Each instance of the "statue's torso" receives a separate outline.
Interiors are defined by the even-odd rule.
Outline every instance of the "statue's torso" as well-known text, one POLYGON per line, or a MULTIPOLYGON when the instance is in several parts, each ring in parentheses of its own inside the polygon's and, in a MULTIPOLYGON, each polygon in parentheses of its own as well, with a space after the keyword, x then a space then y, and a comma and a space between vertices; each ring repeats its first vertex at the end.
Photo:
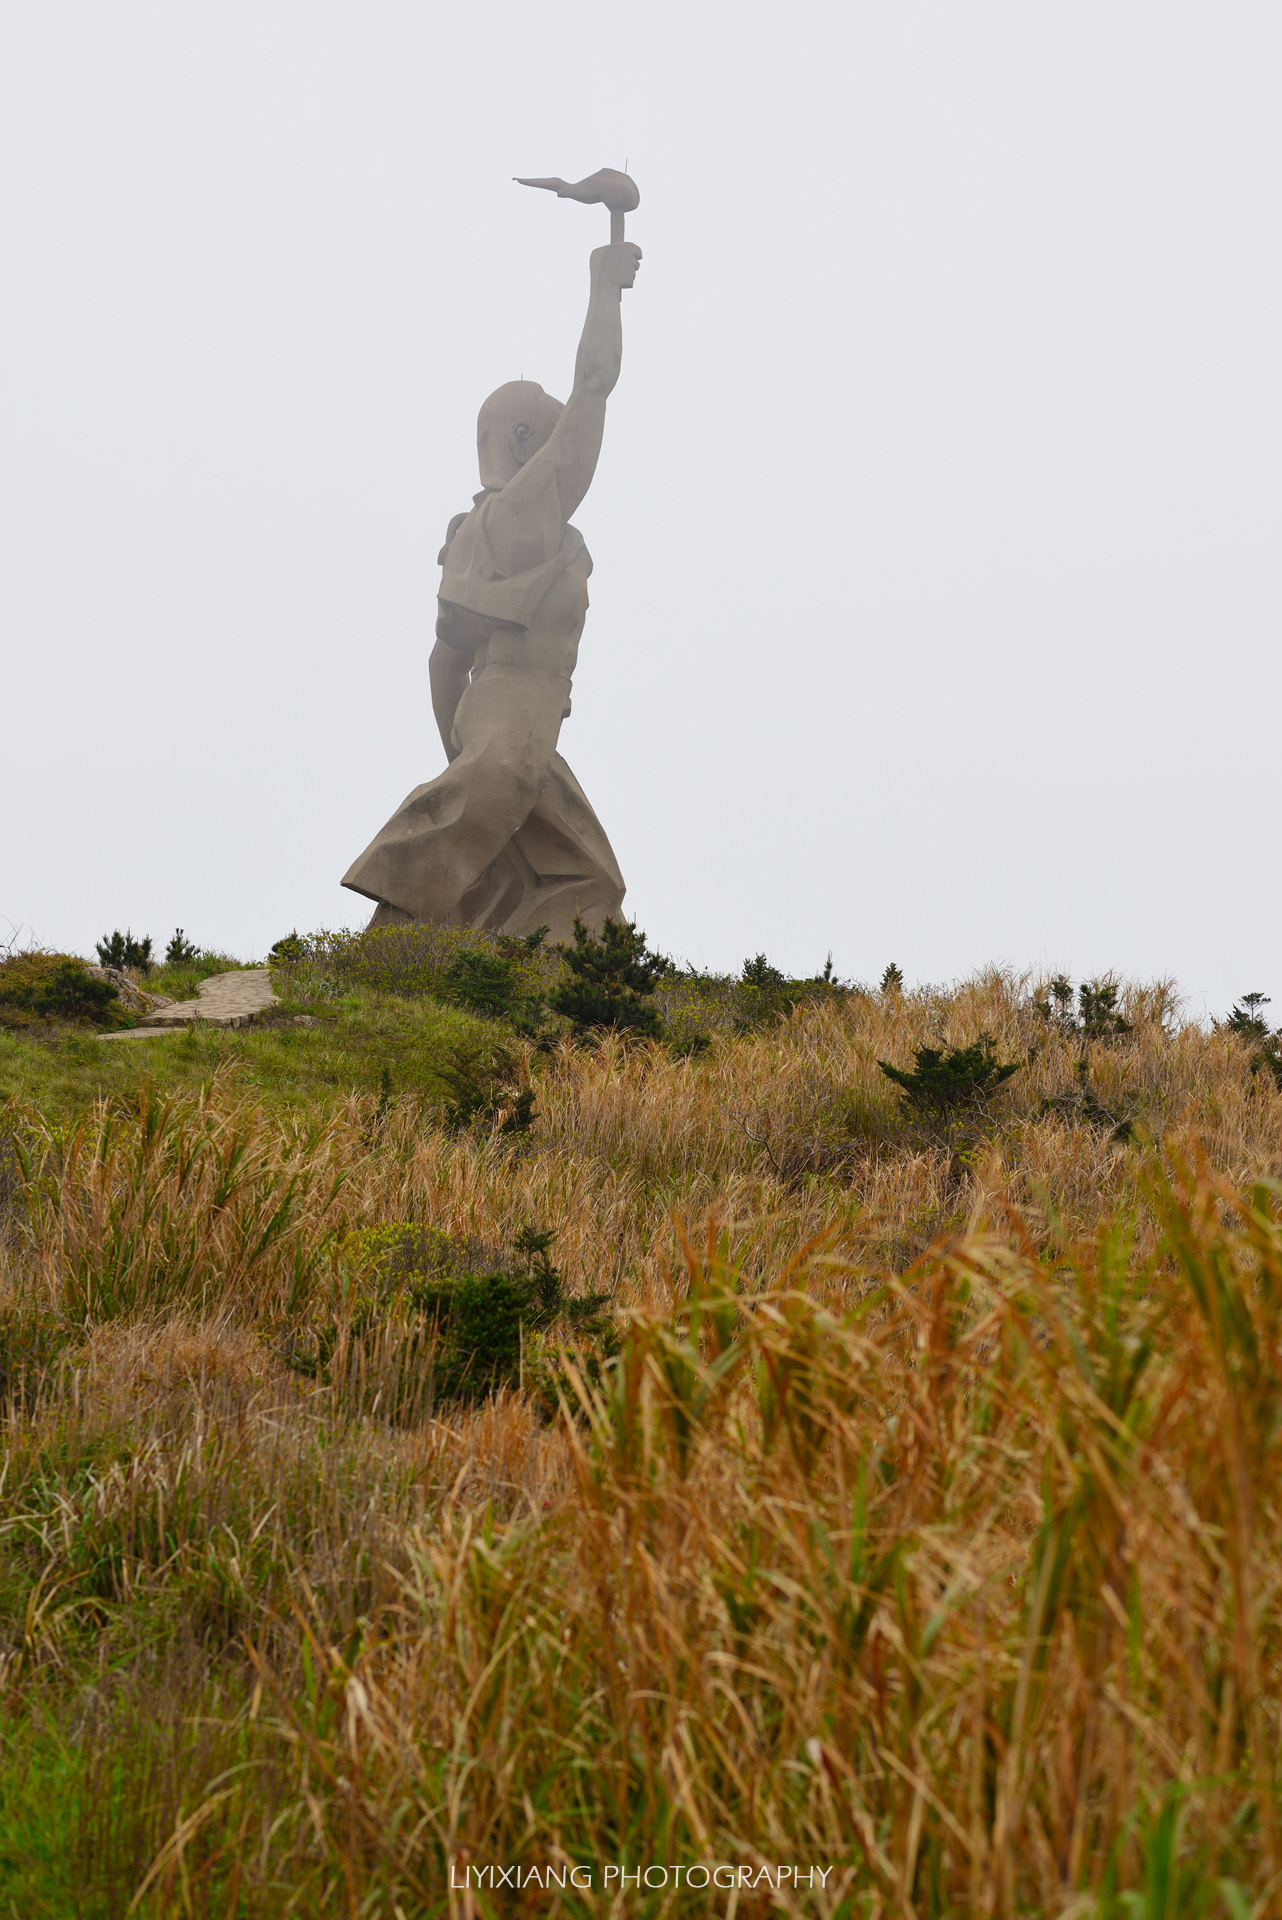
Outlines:
POLYGON ((553 472, 540 476, 522 468, 520 497, 509 501, 507 488, 478 495, 471 511, 453 523, 441 554, 442 568, 437 635, 447 645, 470 654, 473 678, 486 669, 502 666, 536 671, 570 681, 588 606, 587 580, 593 564, 578 530, 561 522, 553 472))

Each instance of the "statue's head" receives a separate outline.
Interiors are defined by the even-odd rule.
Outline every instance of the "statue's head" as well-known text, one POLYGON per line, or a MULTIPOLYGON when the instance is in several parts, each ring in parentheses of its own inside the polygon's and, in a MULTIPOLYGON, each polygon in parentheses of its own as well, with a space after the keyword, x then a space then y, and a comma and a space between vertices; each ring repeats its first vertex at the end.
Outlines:
POLYGON ((563 410, 562 403, 551 397, 536 382, 514 381, 501 386, 485 400, 478 415, 477 440, 481 483, 485 488, 501 488, 549 438, 563 410))

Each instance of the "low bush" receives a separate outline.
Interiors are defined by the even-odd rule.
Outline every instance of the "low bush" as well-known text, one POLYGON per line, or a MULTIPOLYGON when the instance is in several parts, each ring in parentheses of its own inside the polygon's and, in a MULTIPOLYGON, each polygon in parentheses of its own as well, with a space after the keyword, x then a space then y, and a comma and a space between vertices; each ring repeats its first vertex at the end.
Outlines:
POLYGON ((440 986, 445 999, 489 1018, 507 1020, 520 1036, 538 1039, 547 1017, 546 982, 537 957, 541 954, 547 930, 545 926, 523 940, 497 935, 495 950, 473 947, 461 947, 444 969, 440 986))
POLYGON ((1075 1086, 1068 1092, 1043 1097, 1041 1107, 1042 1114, 1057 1113, 1061 1116, 1080 1120, 1091 1126, 1105 1130, 1116 1143, 1125 1144, 1135 1136, 1133 1114, 1115 1110, 1105 1105, 1091 1084, 1089 1059, 1083 1055, 1075 1064, 1075 1086))
POLYGON ((85 1022, 102 1028, 119 1024, 120 998, 115 985, 90 971, 82 960, 66 954, 27 952, 0 960, 0 1025, 18 1030, 37 1021, 85 1022))
POLYGON ((510 1016, 518 993, 515 961, 506 955, 467 949, 457 954, 444 971, 442 983, 446 997, 472 1011, 493 1017, 510 1016))
POLYGON ((518 1050, 486 1034, 456 1041, 437 1055, 434 1064, 436 1076, 448 1092, 443 1109, 445 1124, 454 1132, 480 1124, 507 1136, 527 1132, 535 1116, 535 1091, 524 1074, 524 1064, 518 1050))
POLYGON ((831 952, 821 973, 810 978, 788 977, 768 961, 763 952, 744 962, 737 987, 734 1028, 737 1033, 746 1034, 789 1016, 799 1007, 831 999, 841 1000, 856 989, 835 979, 831 952))
POLYGON ((32 1293, 0 1297, 0 1421, 22 1408, 30 1408, 46 1389, 60 1355, 76 1342, 76 1328, 32 1293))
MULTIPOLYGON (((471 929, 416 926, 384 926, 363 930, 320 931, 303 937, 295 933, 276 943, 269 956, 273 970, 281 970, 290 994, 302 998, 364 990, 405 997, 431 996, 459 1000, 471 982, 479 986, 484 979, 511 984, 510 1005, 539 992, 544 981, 556 967, 555 957, 526 942, 514 942, 471 929), (483 963, 491 961, 503 963, 490 971, 483 963)), ((498 989, 501 996, 507 993, 506 984, 498 989)))
POLYGON ((294 1369, 334 1388, 341 1398, 399 1422, 422 1418, 439 1404, 473 1404, 504 1388, 525 1388, 539 1395, 550 1413, 561 1387, 559 1347, 570 1340, 589 1376, 598 1379, 601 1359, 618 1348, 604 1293, 571 1298, 550 1258, 553 1231, 524 1228, 505 1251, 418 1225, 398 1224, 357 1231, 343 1243, 339 1297, 334 1317, 323 1323, 310 1318, 294 1327, 280 1351, 294 1369))
POLYGON ((914 1069, 905 1070, 879 1060, 880 1071, 903 1090, 906 1103, 917 1117, 932 1125, 942 1125, 964 1113, 974 1113, 984 1106, 999 1086, 1019 1071, 1019 1063, 999 1063, 991 1036, 983 1034, 977 1042, 965 1047, 941 1049, 925 1046, 914 1049, 914 1069))

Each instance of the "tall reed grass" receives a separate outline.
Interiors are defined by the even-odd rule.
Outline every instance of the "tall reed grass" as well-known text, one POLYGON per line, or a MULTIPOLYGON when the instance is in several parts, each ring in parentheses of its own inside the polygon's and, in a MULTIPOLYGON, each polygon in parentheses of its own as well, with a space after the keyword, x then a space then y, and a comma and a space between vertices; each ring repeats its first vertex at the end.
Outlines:
POLYGON ((76 1124, 10 1111, 0 1239, 3 1439, 0 1539, 0 1893, 19 1913, 184 1915, 780 1912, 875 1915, 1274 1915, 1279 1907, 1282 1302, 1282 1096, 1230 1038, 1178 1025, 1160 995, 1127 1003, 1133 1035, 1086 1049, 1098 1104, 1133 1120, 1132 1145, 1073 1102, 1082 1047, 1038 1018, 1032 986, 992 974, 955 993, 828 1000, 692 1058, 614 1043, 531 1058, 539 1115, 527 1140, 445 1135, 425 1101, 346 1096, 301 1115, 258 1104, 242 1073, 222 1072, 198 1092, 102 1103, 76 1124), (362 1379, 308 1380, 288 1364, 290 1330, 355 1312, 349 1234, 403 1221, 493 1246, 548 1225, 571 1292, 614 1291, 622 1352, 602 1376, 566 1352, 560 1414, 506 1390, 472 1412, 379 1398, 405 1357, 392 1338, 362 1346, 362 1379), (985 1033, 1020 1067, 981 1126, 947 1141, 914 1131, 876 1062, 985 1033), (732 1873, 733 1888, 685 1884, 700 1863, 732 1873), (778 1884, 778 1866, 824 1870, 825 1884, 778 1884), (572 1863, 593 1869, 591 1889, 560 1884, 572 1863))

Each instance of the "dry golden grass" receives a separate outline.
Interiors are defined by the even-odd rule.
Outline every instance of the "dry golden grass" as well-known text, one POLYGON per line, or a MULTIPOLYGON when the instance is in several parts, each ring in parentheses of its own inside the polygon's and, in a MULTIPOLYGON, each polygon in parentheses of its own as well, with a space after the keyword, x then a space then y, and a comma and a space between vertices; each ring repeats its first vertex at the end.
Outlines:
POLYGON ((690 1060, 610 1042, 536 1061, 539 1118, 528 1142, 443 1134, 421 1102, 349 1097, 306 1120, 261 1109, 238 1077, 66 1127, 29 1115, 0 1251, 7 1346, 0 1621, 8 1757, 0 1774, 0 1892, 22 1913, 193 1915, 686 1912, 954 1915, 1268 1915, 1280 1910, 1282 1235, 1273 1180, 1282 1175, 1282 1096, 1233 1040, 1177 1025, 1158 994, 1130 1000, 1131 1035, 1088 1049, 1094 1098, 1137 1132, 1121 1146, 1107 1124, 1044 1102, 1075 1093, 1080 1045, 1040 1019, 1028 983, 993 974, 952 994, 834 999, 690 1060), (281 1363, 282 1331, 310 1316, 343 1319, 347 1230, 407 1220, 495 1246, 547 1224, 571 1292, 614 1291, 625 1339, 617 1366, 550 1422, 522 1395, 391 1422, 374 1395, 314 1385, 281 1363), (979 1123, 945 1140, 914 1135, 877 1063, 987 1034, 1022 1068, 979 1123), (539 1885, 450 1889, 488 1864, 538 1873, 539 1885), (45 1822, 53 1864, 13 1864, 13 1834, 45 1822), (763 1868, 831 1869, 824 1887, 766 1886, 763 1868), (673 1884, 698 1862, 733 1869, 733 1890, 673 1884), (591 1893, 540 1883, 578 1860, 594 1867, 591 1893), (650 1891, 602 1881, 619 1864, 654 1868, 650 1891))

